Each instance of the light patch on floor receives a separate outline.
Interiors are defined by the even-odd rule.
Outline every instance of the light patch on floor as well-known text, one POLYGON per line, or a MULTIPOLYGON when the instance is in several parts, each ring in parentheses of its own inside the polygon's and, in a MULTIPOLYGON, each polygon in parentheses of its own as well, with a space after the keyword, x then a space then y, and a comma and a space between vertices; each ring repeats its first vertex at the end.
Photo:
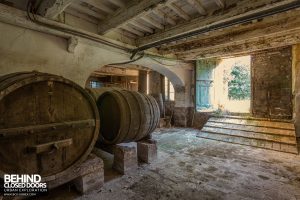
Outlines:
POLYGON ((300 199, 300 156, 268 150, 198 138, 196 136, 198 130, 173 128, 175 129, 163 129, 159 130, 152 135, 158 142, 159 156, 157 162, 150 165, 140 165, 138 171, 106 182, 105 186, 94 191, 86 195, 81 196, 75 193, 73 189, 68 190, 64 188, 55 192, 48 198, 55 199, 94 199, 127 200, 180 199, 198 200, 201 199, 226 199, 230 200, 239 199, 262 199, 266 200, 270 199, 300 199))

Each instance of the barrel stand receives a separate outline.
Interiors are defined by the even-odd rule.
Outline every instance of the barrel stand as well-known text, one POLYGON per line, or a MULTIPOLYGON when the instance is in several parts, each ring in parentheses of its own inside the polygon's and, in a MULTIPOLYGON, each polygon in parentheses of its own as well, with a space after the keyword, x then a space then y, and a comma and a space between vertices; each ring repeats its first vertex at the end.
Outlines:
POLYGON ((132 171, 137 169, 138 165, 137 153, 136 146, 134 143, 130 143, 126 144, 120 144, 114 145, 113 155, 114 154, 113 168, 122 174, 128 174, 128 172, 132 171))
POLYGON ((147 140, 138 141, 137 144, 137 152, 139 161, 144 162, 149 164, 153 162, 153 161, 157 159, 157 143, 155 140, 151 139, 145 139, 147 140))
POLYGON ((103 160, 95 155, 94 154, 90 154, 87 159, 87 160, 73 168, 73 170, 69 170, 62 176, 57 179, 47 182, 48 184, 48 188, 51 189, 59 186, 68 182, 72 182, 75 186, 76 189, 82 194, 84 194, 94 189, 102 187, 104 183, 104 169, 103 160))

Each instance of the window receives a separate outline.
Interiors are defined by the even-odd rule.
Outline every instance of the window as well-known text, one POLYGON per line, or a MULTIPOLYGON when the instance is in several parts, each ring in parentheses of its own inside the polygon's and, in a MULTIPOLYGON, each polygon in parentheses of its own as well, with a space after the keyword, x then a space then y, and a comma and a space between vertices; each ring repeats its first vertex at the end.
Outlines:
POLYGON ((98 88, 102 87, 102 83, 97 81, 90 81, 90 88, 98 88))
POLYGON ((165 100, 174 101, 175 97, 175 91, 173 85, 168 79, 167 77, 164 78, 165 82, 164 84, 165 88, 164 87, 165 95, 165 100))

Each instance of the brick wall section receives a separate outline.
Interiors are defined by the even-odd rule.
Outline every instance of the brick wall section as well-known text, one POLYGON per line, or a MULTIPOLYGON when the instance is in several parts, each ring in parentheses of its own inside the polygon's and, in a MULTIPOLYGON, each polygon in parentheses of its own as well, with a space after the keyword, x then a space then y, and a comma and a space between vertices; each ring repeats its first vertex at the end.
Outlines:
POLYGON ((291 47, 282 48, 273 50, 270 50, 252 55, 252 65, 251 63, 252 71, 252 112, 253 116, 258 117, 282 118, 286 119, 290 119, 292 116, 292 54, 291 47))

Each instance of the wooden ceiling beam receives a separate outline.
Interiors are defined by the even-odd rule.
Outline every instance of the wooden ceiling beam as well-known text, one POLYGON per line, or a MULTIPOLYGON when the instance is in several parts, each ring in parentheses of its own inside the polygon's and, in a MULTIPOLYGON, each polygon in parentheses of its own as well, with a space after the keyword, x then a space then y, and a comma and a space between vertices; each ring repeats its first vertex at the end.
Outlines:
POLYGON ((187 0, 188 3, 192 6, 202 15, 207 15, 207 11, 206 10, 199 0, 187 0))
POLYGON ((215 2, 219 7, 220 8, 225 8, 225 4, 226 6, 225 1, 226 0, 214 0, 215 2))
POLYGON ((172 25, 176 25, 175 19, 174 21, 171 17, 168 16, 159 9, 155 9, 154 11, 153 9, 153 13, 163 20, 163 21, 167 22, 167 23, 172 25))
POLYGON ((274 3, 273 0, 259 0, 261 1, 253 0, 240 0, 239 3, 235 3, 227 6, 228 8, 222 12, 225 14, 216 13, 210 16, 206 17, 199 17, 187 22, 179 24, 170 28, 166 28, 162 31, 158 31, 154 34, 137 39, 137 46, 141 46, 154 43, 158 41, 166 39, 188 33, 209 26, 236 19, 245 16, 259 12, 263 12, 265 10, 287 4, 296 1, 294 0, 286 0, 274 3))
POLYGON ((194 60, 204 58, 216 58, 232 56, 236 56, 250 54, 259 51, 275 48, 283 47, 300 43, 300 29, 296 29, 284 33, 284 34, 281 33, 276 36, 274 35, 267 35, 260 37, 229 44, 223 47, 209 48, 205 49, 205 51, 201 51, 193 53, 188 54, 178 55, 178 58, 188 60, 194 60))
POLYGON ((94 17, 100 20, 100 19, 104 19, 105 17, 106 16, 89 8, 85 6, 83 6, 79 4, 71 4, 70 7, 71 8, 80 12, 94 17))
POLYGON ((174 3, 169 3, 171 4, 166 5, 171 9, 179 16, 184 19, 188 21, 191 20, 191 17, 183 10, 174 3))
POLYGON ((236 28, 236 29, 225 30, 223 33, 216 36, 208 37, 204 37, 200 39, 184 44, 165 47, 167 51, 160 49, 160 53, 165 54, 175 53, 177 55, 182 58, 187 57, 191 58, 198 55, 205 55, 209 52, 218 51, 223 48, 223 49, 227 49, 228 46, 234 46, 239 44, 243 45, 245 41, 246 42, 259 41, 259 40, 268 38, 271 40, 276 41, 277 36, 281 38, 287 35, 299 32, 300 28, 300 13, 293 11, 295 12, 283 13, 275 17, 277 18, 270 18, 264 21, 259 22, 248 25, 243 29, 236 28))
POLYGON ((128 23, 132 20, 139 16, 144 16, 148 14, 150 9, 151 10, 155 7, 162 1, 160 0, 142 0, 136 1, 138 0, 132 0, 124 7, 114 14, 107 17, 99 23, 99 27, 98 29, 100 34, 103 34, 107 32, 112 29, 117 28, 123 25, 128 23))
POLYGON ((71 3, 75 1, 76 0, 63 0, 65 1, 57 0, 43 0, 37 9, 37 13, 44 17, 48 18, 49 19, 54 19, 68 7, 71 3))
POLYGON ((144 16, 140 18, 142 19, 156 28, 160 29, 164 29, 164 26, 152 18, 148 16, 144 16))
POLYGON ((139 36, 143 36, 144 34, 144 33, 131 27, 127 25, 128 26, 123 25, 121 28, 129 32, 139 36))
POLYGON ((121 8, 124 7, 125 7, 125 3, 121 0, 108 0, 109 2, 121 8))
POLYGON ((86 3, 91 5, 100 10, 104 11, 104 12, 109 14, 114 13, 114 10, 108 6, 103 3, 102 1, 96 0, 80 0, 82 3, 86 3))
POLYGON ((149 28, 149 27, 142 24, 136 21, 131 21, 129 24, 137 28, 138 29, 142 30, 149 33, 153 33, 153 29, 149 28))

